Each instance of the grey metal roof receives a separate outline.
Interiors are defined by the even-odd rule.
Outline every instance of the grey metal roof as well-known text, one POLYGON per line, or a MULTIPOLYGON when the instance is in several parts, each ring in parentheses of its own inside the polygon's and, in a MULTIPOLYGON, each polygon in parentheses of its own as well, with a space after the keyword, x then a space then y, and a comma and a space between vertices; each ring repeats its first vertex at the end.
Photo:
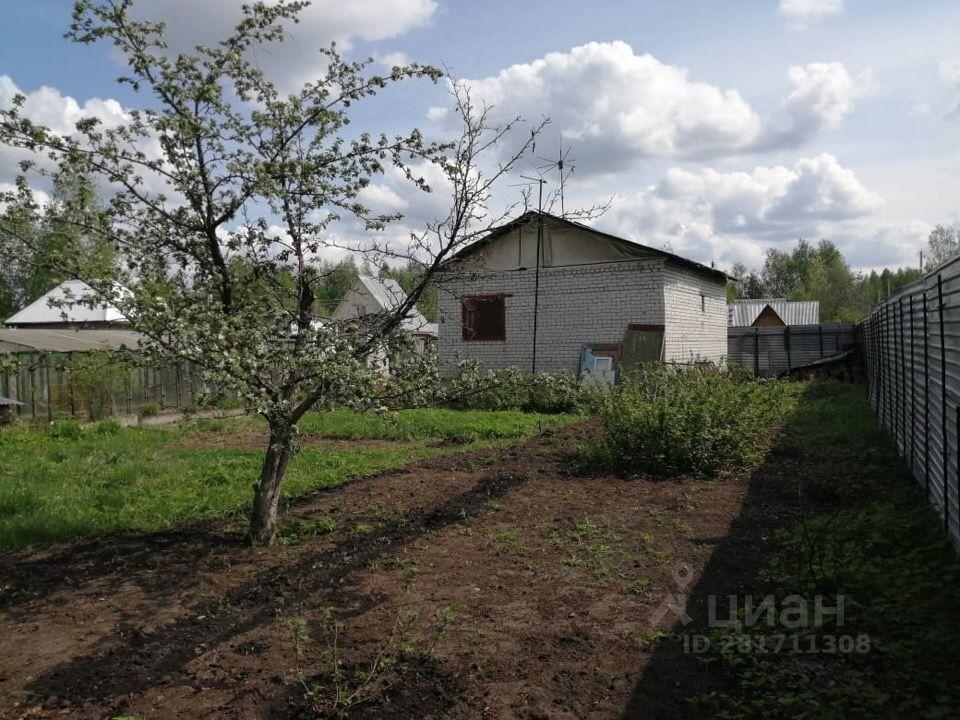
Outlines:
POLYGON ((784 298, 763 298, 761 299, 752 299, 736 300, 728 304, 729 326, 734 327, 742 327, 751 326, 764 309, 768 306, 781 318, 786 325, 804 325, 819 324, 819 301, 789 301, 784 298))
POLYGON ((81 352, 95 350, 118 350, 125 347, 133 350, 139 345, 141 337, 139 333, 129 330, 101 329, 58 329, 0 328, 0 349, 13 353, 26 353, 42 351, 53 352, 81 352))
MULTIPOLYGON (((385 311, 391 311, 395 309, 407 300, 407 295, 396 280, 389 278, 382 278, 360 275, 358 279, 381 308, 385 311)), ((400 326, 407 331, 425 333, 425 328, 430 324, 415 306, 408 311, 400 326)))
POLYGON ((87 284, 78 280, 69 280, 57 286, 6 320, 6 325, 17 326, 65 323, 122 323, 125 319, 117 308, 108 304, 98 304, 91 307, 83 302, 92 299, 94 290, 87 284))

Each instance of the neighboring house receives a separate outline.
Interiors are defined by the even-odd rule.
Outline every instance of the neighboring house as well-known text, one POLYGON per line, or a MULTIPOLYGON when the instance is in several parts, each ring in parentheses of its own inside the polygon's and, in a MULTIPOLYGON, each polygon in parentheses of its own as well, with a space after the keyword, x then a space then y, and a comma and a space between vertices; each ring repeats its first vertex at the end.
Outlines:
MULTIPOLYGON (((407 300, 407 296, 396 280, 361 275, 355 280, 331 315, 332 320, 347 320, 380 314, 394 310, 407 300)), ((414 307, 403 320, 401 326, 413 339, 417 352, 422 352, 437 340, 437 324, 428 322, 424 316, 414 307)))
POLYGON ((444 370, 451 373, 460 361, 474 359, 487 369, 513 367, 535 372, 588 373, 609 379, 619 367, 646 360, 688 363, 698 359, 722 362, 727 350, 726 275, 717 269, 546 213, 528 212, 454 255, 438 272, 440 321, 438 347, 444 370))
POLYGON ((790 301, 780 298, 767 298, 763 299, 755 299, 735 300, 729 304, 729 327, 761 327, 807 325, 819 325, 819 301, 790 301))
POLYGON ((91 329, 122 328, 127 324, 124 318, 116 307, 106 304, 97 304, 92 306, 84 301, 94 296, 90 286, 80 280, 71 280, 62 283, 6 320, 5 325, 10 328, 51 329, 76 329, 80 328, 91 329))

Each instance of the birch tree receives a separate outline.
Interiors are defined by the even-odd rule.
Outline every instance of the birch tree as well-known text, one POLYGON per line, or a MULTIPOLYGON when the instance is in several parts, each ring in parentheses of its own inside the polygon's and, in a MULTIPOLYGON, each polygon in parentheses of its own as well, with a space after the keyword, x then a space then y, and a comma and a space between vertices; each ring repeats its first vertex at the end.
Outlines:
MULTIPOLYGON (((263 545, 274 542, 284 474, 296 449, 296 423, 311 409, 338 404, 397 407, 422 400, 437 372, 427 359, 408 356, 394 364, 388 383, 369 357, 404 345, 401 323, 447 258, 504 219, 488 209, 492 187, 534 143, 537 126, 506 155, 502 148, 520 120, 492 127, 486 109, 473 106, 466 88, 451 86, 462 129, 454 143, 429 142, 416 130, 396 135, 352 130, 354 106, 390 85, 413 79, 440 80, 440 71, 417 63, 395 68, 383 75, 372 73, 370 63, 347 62, 333 47, 323 49, 327 68, 321 77, 285 94, 249 60, 258 46, 284 40, 284 28, 307 3, 290 0, 245 5, 241 22, 220 43, 178 55, 168 51, 162 24, 133 19, 130 0, 78 0, 68 38, 80 43, 108 42, 126 62, 127 72, 119 81, 143 96, 142 109, 129 110, 126 122, 106 128, 94 118, 82 119, 71 136, 59 135, 25 117, 23 96, 0 113, 0 142, 30 154, 17 187, 2 200, 22 213, 49 222, 51 217, 108 238, 117 251, 114 272, 93 274, 68 253, 48 260, 66 274, 87 281, 99 300, 113 302, 144 337, 143 354, 156 362, 191 361, 213 382, 232 392, 267 421, 269 438, 250 517, 250 539, 263 545), (414 261, 423 269, 403 304, 373 316, 342 323, 322 322, 315 309, 314 288, 330 266, 322 261, 330 247, 373 258, 372 263, 414 261), (415 168, 427 161, 444 169, 450 212, 401 243, 386 241, 381 231, 400 216, 374 213, 361 202, 361 191, 392 166, 420 191, 432 190, 415 168), (55 203, 39 204, 30 189, 33 176, 90 178, 103 190, 103 209, 87 220, 55 203), (350 235, 333 231, 348 221, 363 231, 350 235)), ((4 226, 8 252, 30 247, 30 237, 4 226)))

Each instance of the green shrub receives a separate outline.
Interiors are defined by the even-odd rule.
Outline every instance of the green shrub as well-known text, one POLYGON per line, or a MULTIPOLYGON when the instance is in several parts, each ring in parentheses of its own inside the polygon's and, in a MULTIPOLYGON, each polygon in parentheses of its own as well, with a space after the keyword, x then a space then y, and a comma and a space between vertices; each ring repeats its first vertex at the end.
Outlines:
POLYGON ((582 465, 627 472, 643 470, 655 475, 672 476, 687 473, 706 475, 735 465, 753 463, 758 457, 760 441, 783 405, 783 386, 777 382, 759 382, 739 371, 723 371, 706 377, 694 368, 651 365, 599 396, 596 409, 604 431, 581 446, 579 453, 582 465))
POLYGON ((52 437, 60 439, 77 439, 82 435, 83 429, 80 423, 74 419, 69 417, 59 418, 50 424, 49 433, 52 437))
POLYGON ((122 425, 116 420, 108 419, 97 423, 94 427, 95 432, 101 435, 114 435, 119 433, 122 429, 122 425))
POLYGON ((128 373, 128 368, 111 353, 104 351, 92 351, 87 353, 80 353, 73 356, 66 367, 69 371, 71 383, 79 405, 85 408, 88 420, 94 421, 104 419, 114 413, 116 397, 128 373))
POLYGON ((476 364, 464 362, 456 376, 448 379, 442 395, 450 406, 458 409, 479 410, 517 410, 552 414, 581 412, 586 408, 585 390, 575 375, 542 373, 532 374, 513 368, 488 371, 481 371, 476 364))
POLYGON ((160 411, 160 406, 154 402, 147 402, 140 406, 138 413, 138 419, 141 423, 146 418, 154 417, 158 415, 160 411))

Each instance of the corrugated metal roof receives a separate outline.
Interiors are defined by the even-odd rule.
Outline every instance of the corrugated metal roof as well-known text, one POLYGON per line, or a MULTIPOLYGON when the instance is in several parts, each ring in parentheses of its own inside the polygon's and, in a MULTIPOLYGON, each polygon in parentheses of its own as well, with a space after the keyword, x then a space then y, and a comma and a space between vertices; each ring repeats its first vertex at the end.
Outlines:
MULTIPOLYGON (((407 300, 407 295, 396 280, 388 278, 380 278, 362 275, 357 278, 367 290, 379 306, 385 311, 392 311, 407 300)), ((401 325, 403 329, 412 332, 426 332, 425 328, 430 325, 417 308, 413 307, 407 314, 401 325)))
POLYGON ((124 318, 116 307, 106 304, 91 307, 80 302, 93 296, 93 289, 83 281, 71 280, 61 284, 6 320, 6 325, 28 325, 66 323, 92 323, 123 322, 124 318))
POLYGON ((40 351, 55 352, 81 352, 95 350, 117 350, 124 348, 134 349, 139 345, 141 336, 136 331, 105 329, 54 329, 0 328, 0 349, 13 353, 24 353, 40 351))
POLYGON ((755 299, 736 300, 728 304, 729 323, 730 327, 744 327, 751 326, 764 309, 768 306, 783 320, 786 325, 804 325, 819 324, 819 301, 789 301, 783 298, 765 298, 755 299))

